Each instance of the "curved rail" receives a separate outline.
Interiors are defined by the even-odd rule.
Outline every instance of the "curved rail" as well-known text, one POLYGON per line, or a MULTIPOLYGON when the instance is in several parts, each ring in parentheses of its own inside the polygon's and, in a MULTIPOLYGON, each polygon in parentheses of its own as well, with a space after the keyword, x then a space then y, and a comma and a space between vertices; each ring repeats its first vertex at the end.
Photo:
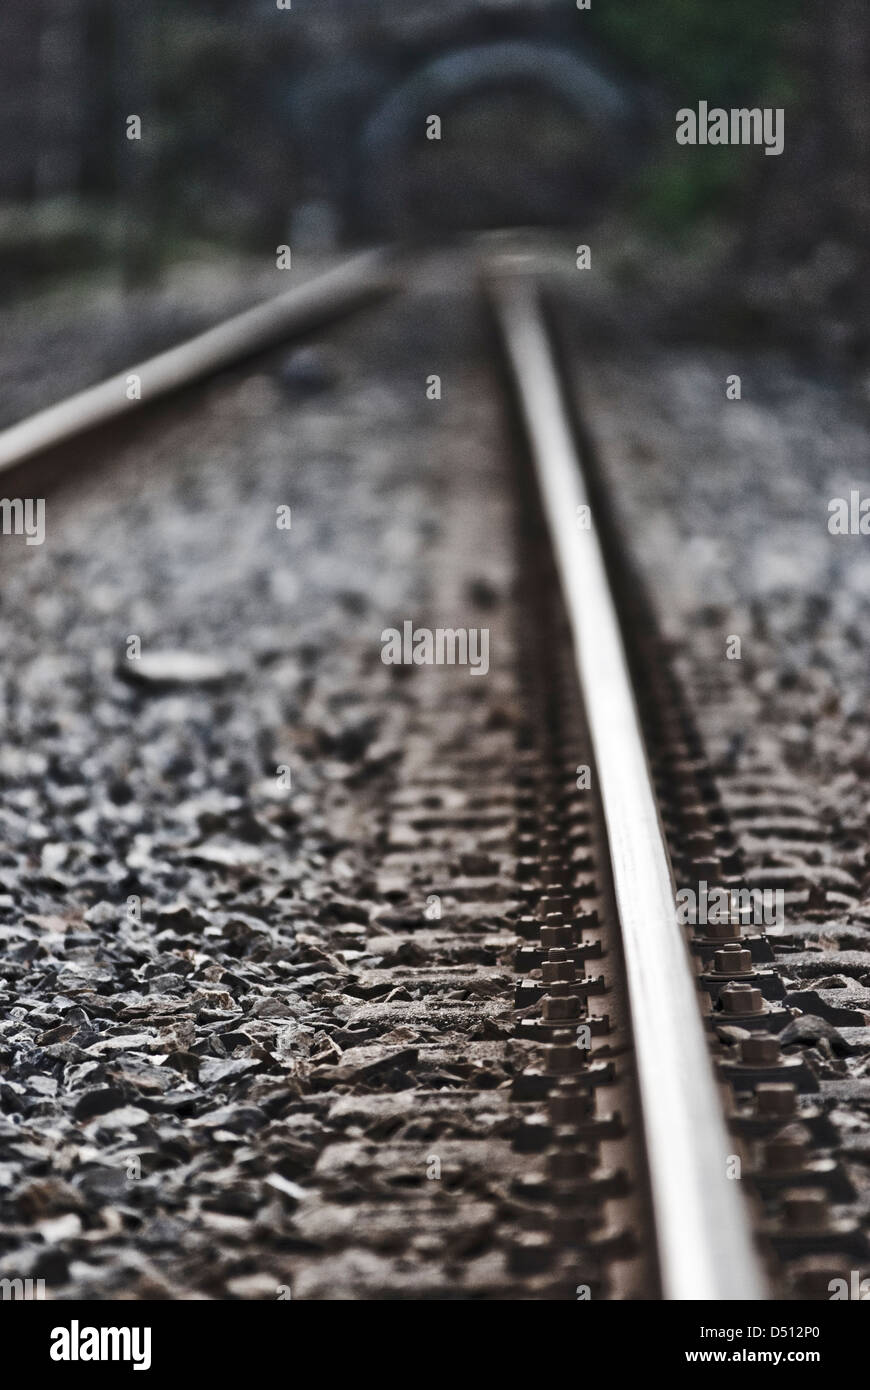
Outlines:
POLYGON ((758 1300, 767 1297, 740 1185, 725 1175, 731 1149, 686 947, 676 919, 673 885, 615 605, 595 530, 577 528, 578 507, 589 506, 582 466, 534 284, 520 275, 492 279, 490 292, 522 411, 573 636, 576 664, 597 765, 625 956, 637 1070, 663 1294, 669 1300, 758 1300))

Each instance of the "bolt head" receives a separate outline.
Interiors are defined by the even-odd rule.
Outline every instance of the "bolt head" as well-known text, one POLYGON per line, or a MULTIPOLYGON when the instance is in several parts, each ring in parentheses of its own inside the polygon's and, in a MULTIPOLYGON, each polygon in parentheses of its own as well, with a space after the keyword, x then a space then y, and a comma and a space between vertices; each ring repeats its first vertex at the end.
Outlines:
POLYGON ((765 1116, 791 1116, 797 1112, 797 1091, 792 1083, 760 1083, 755 1091, 758 1114, 765 1116))
POLYGON ((548 1232, 522 1232, 511 1245, 508 1256, 508 1261, 511 1271, 516 1274, 533 1274, 545 1270, 551 1265, 554 1254, 552 1240, 548 1232))
POLYGON ((714 957, 714 968, 717 973, 731 975, 752 973, 752 957, 749 951, 735 945, 716 951, 714 957))
POLYGON ((542 1014, 545 1021, 554 1022, 570 1021, 579 1017, 581 1002, 579 996, 567 994, 568 984, 558 983, 551 986, 551 995, 543 999, 542 1014), (566 994, 554 996, 552 992, 558 989, 564 990, 566 994))
POLYGON ((764 1162, 767 1169, 772 1171, 793 1172, 804 1167, 807 1151, 806 1140, 799 1134, 784 1132, 775 1136, 764 1145, 764 1162))
POLYGON ((548 960, 542 964, 541 971, 543 982, 549 986, 557 982, 572 983, 575 979, 576 974, 574 962, 569 960, 562 960, 555 962, 548 960))
POLYGON ((584 1059, 579 1049, 573 1044, 560 1044, 555 1043, 548 1045, 546 1050, 545 1071, 547 1075, 562 1075, 580 1072, 584 1066, 584 1059))
POLYGON ((748 984, 731 984, 723 988, 720 992, 720 998, 724 1011, 731 1014, 744 1014, 749 1013, 758 1014, 764 1012, 764 999, 760 990, 748 984))
POLYGON ((576 1148, 560 1148, 549 1151, 546 1157, 547 1174, 552 1181, 571 1181, 585 1179, 591 1170, 592 1162, 587 1154, 576 1148))
MULTIPOLYGON (((594 1112, 594 1100, 586 1091, 562 1089, 555 1088, 548 1099, 547 1106, 548 1118, 553 1125, 558 1126, 576 1125, 590 1118, 594 1112)), ((564 1082, 558 1085, 564 1088, 564 1082)))
POLYGON ((783 1194, 783 1210, 784 1222, 787 1226, 806 1231, 821 1231, 828 1227, 830 1220, 830 1214, 826 1192, 822 1189, 807 1188, 788 1191, 783 1194))
POLYGON ((757 1033, 741 1040, 740 1047, 740 1058, 744 1064, 752 1066, 767 1066, 776 1065, 780 1060, 780 1051, 779 1042, 775 1035, 763 1033, 757 1033))
POLYGON ((737 923, 725 922, 707 923, 699 933, 711 940, 732 941, 739 941, 742 934, 741 926, 737 923))

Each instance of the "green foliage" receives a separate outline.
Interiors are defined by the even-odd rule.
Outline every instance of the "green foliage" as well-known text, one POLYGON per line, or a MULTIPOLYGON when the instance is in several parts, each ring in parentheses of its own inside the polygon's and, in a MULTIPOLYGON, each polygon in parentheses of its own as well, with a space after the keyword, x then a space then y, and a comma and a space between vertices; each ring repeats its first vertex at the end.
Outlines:
POLYGON ((781 42, 785 25, 802 10, 802 0, 609 0, 590 9, 590 24, 609 49, 683 96, 687 105, 702 99, 725 103, 753 92, 760 96, 781 64, 781 42))
MULTIPOLYGON (((706 100, 712 105, 775 105, 795 109, 801 95, 797 75, 791 70, 783 42, 788 26, 804 10, 803 0, 609 0, 590 9, 589 23, 606 49, 674 99, 674 110, 706 100)), ((720 211, 737 198, 757 151, 711 146, 677 150, 669 145, 640 179, 639 214, 659 230, 676 235, 706 216, 720 211)))
POLYGON ((670 153, 647 167, 641 175, 634 190, 636 209, 642 220, 652 229, 678 240, 703 218, 734 206, 746 181, 747 167, 746 151, 742 148, 710 146, 670 153))

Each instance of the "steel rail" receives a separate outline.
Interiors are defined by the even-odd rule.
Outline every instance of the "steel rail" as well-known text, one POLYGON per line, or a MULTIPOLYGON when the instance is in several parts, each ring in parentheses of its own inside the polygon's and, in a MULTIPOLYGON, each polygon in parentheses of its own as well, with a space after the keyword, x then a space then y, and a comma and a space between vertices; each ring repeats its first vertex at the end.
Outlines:
POLYGON ((583 468, 534 282, 522 275, 494 275, 488 285, 524 421, 563 590, 598 776, 623 943, 641 1107, 663 1297, 669 1300, 761 1300, 768 1294, 754 1247, 749 1212, 737 1183, 725 1174, 734 1143, 729 1139, 685 942, 676 919, 674 890, 617 613, 595 527, 577 529, 578 507, 590 506, 583 468))
POLYGON ((183 387, 287 337, 317 327, 340 314, 346 313, 395 287, 384 250, 364 252, 290 290, 238 314, 180 344, 0 431, 0 472, 183 387), (141 397, 128 400, 128 377, 139 377, 141 397))

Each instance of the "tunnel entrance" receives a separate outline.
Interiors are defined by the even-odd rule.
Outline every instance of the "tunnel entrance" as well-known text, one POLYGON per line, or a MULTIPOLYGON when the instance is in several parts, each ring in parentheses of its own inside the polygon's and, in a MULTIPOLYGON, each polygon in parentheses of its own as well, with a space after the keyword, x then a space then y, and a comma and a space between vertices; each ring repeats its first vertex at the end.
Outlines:
POLYGON ((572 221, 597 209, 632 164, 631 102, 621 89, 578 55, 559 46, 512 41, 460 50, 442 56, 413 73, 384 99, 363 128, 358 161, 357 203, 366 233, 387 236, 416 236, 484 227, 572 221), (433 138, 432 116, 440 120, 440 138, 433 138))
POLYGON ((440 142, 418 139, 407 152, 406 187, 402 216, 407 230, 417 235, 428 229, 434 232, 538 223, 552 224, 570 222, 582 211, 601 204, 617 173, 606 149, 582 117, 553 101, 546 93, 531 90, 499 91, 466 100, 449 114, 440 142))

